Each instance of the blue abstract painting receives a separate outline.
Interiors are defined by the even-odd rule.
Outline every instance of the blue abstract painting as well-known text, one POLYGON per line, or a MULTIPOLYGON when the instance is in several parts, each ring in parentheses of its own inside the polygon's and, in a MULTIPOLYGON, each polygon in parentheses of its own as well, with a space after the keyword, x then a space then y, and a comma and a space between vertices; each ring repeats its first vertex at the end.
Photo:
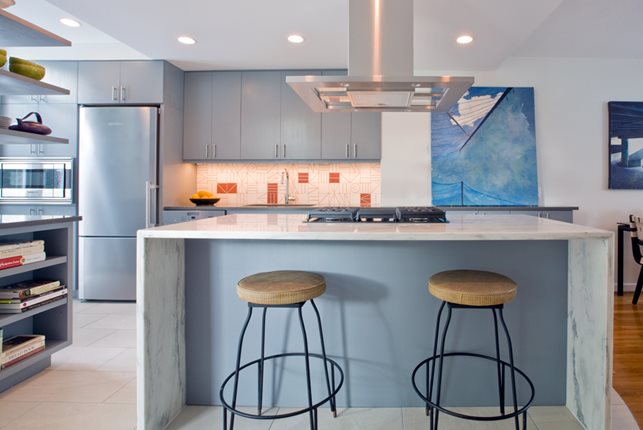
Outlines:
POLYGON ((643 189, 643 169, 642 165, 643 153, 643 102, 608 102, 609 122, 609 152, 610 156, 609 189, 643 189))
POLYGON ((535 130, 534 97, 533 88, 497 87, 472 87, 448 112, 431 114, 432 201, 435 206, 509 206, 538 205, 538 187, 535 130))

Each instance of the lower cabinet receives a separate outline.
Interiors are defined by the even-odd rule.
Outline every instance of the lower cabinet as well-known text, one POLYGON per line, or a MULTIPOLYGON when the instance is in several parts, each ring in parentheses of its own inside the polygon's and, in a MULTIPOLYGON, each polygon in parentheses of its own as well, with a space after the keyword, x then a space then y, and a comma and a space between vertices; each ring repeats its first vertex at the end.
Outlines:
POLYGON ((193 220, 216 217, 226 215, 226 210, 190 210, 186 209, 170 210, 163 210, 163 225, 192 221, 193 220))
POLYGON ((5 390, 48 367, 51 362, 51 355, 72 343, 72 292, 74 288, 72 257, 73 231, 74 222, 57 220, 33 226, 23 222, 11 222, 0 224, 0 239, 25 240, 44 240, 46 256, 46 260, 0 270, 0 287, 28 280, 57 280, 69 290, 65 298, 43 303, 20 313, 0 313, 0 326, 5 340, 13 336, 22 335, 45 335, 45 349, 18 361, 10 366, 0 369, 0 391, 5 390))

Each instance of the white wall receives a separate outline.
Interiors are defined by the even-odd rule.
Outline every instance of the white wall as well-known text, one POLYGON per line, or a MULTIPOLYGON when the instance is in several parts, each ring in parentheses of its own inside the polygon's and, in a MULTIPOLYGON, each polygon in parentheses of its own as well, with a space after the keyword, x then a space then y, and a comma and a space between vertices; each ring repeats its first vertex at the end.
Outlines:
POLYGON ((381 206, 414 206, 430 204, 430 126, 429 115, 425 113, 382 113, 381 201, 381 206))
MULTIPOLYGON (((531 86, 535 87, 536 133, 541 206, 576 206, 580 208, 575 214, 575 222, 616 232, 616 222, 626 220, 629 213, 643 213, 643 190, 608 190, 608 152, 607 101, 643 101, 643 60, 610 60, 547 58, 511 58, 495 71, 483 72, 449 72, 454 75, 474 75, 476 86, 531 86)), ((424 127, 425 117, 411 115, 403 120, 395 114, 385 114, 383 118, 382 205, 398 200, 410 204, 424 204, 419 197, 428 191, 430 156, 425 150, 429 137, 428 132, 423 136, 415 132, 413 143, 407 129, 419 130, 424 127), (410 172, 422 171, 426 185, 416 178, 411 182, 399 180, 410 172), (401 141, 407 158, 398 153, 401 141), (405 135, 406 139, 398 139, 396 132, 405 135)), ((635 283, 639 266, 633 263, 629 244, 625 249, 625 283, 635 283)), ((416 71, 416 75, 435 75, 435 71, 416 71)))

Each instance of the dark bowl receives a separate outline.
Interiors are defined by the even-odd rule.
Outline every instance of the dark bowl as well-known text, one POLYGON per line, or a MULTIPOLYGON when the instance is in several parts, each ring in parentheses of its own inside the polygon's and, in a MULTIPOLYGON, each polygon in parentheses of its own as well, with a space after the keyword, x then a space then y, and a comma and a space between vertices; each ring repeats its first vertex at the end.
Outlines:
POLYGON ((220 198, 190 198, 190 201, 196 205, 199 206, 213 205, 219 201, 220 201, 220 198))

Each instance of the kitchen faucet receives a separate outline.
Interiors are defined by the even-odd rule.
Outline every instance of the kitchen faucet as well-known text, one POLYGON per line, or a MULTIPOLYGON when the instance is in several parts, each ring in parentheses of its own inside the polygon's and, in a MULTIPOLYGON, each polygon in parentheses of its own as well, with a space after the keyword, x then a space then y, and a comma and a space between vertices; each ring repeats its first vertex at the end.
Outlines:
POLYGON ((289 192, 289 174, 287 170, 288 169, 284 169, 281 176, 281 183, 286 185, 285 186, 285 190, 284 203, 285 205, 289 205, 290 201, 294 201, 295 199, 294 197, 290 197, 289 192))

